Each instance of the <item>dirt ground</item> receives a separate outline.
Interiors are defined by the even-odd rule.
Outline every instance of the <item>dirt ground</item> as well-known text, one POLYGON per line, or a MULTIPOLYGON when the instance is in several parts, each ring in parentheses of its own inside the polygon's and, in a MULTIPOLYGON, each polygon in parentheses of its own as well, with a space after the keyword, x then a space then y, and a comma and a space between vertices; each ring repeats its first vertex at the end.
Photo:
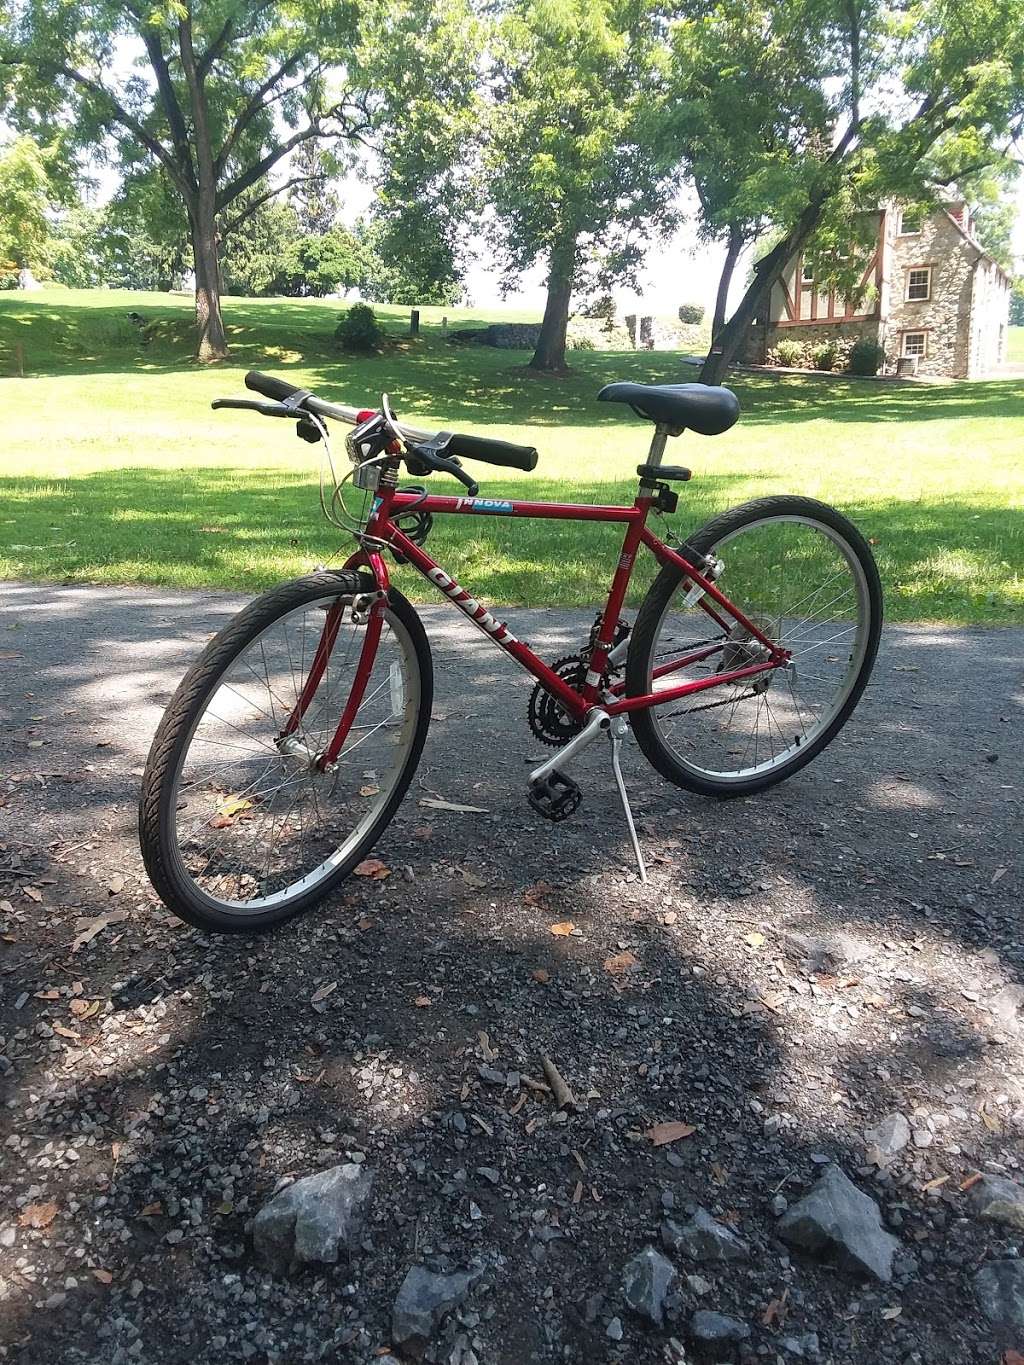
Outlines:
MULTIPOLYGON (((1022 1233, 975 1217, 969 1192, 977 1172, 1021 1176, 1024 1113, 1021 943, 1024 632, 889 628, 871 685, 850 725, 825 754, 790 782, 752 799, 716 804, 667 786, 631 748, 627 772, 652 877, 638 884, 605 753, 592 748, 576 771, 586 796, 576 818, 554 827, 525 804, 526 763, 540 752, 524 721, 530 682, 452 614, 426 610, 437 672, 434 722, 417 778, 379 854, 393 874, 381 881, 353 880, 321 910, 260 938, 213 938, 184 927, 155 900, 144 879, 134 831, 137 785, 152 731, 186 664, 239 603, 217 594, 0 584, 0 1358, 20 1362, 374 1362, 391 1346, 392 1307, 409 1266, 480 1272, 470 1293, 430 1338, 426 1358, 452 1365, 710 1360, 993 1365, 1020 1342, 998 1336, 978 1308, 972 1277, 985 1262, 1020 1255, 1022 1233), (349 1261, 274 1278, 255 1261, 248 1224, 282 1180, 355 1159, 376 1175, 360 1247, 349 1261), (900 1244, 891 1283, 866 1281, 782 1243, 776 1221, 832 1160, 872 1199, 900 1244), (667 1251, 678 1273, 659 1328, 623 1299, 624 1264, 701 1205, 748 1243, 747 1259, 707 1263, 667 1251), (688 1333, 697 1309, 727 1313, 750 1329, 743 1342, 702 1355, 688 1333), (865 1130, 894 1111, 908 1118, 913 1139, 885 1169, 869 1162, 865 1130), (541 1085, 543 1053, 575 1091, 578 1112, 561 1111, 541 1085), (667 1120, 693 1126, 690 1135, 656 1146, 650 1131, 667 1120), (483 808, 483 813, 442 812, 418 804, 437 797, 483 808)), ((553 658, 584 641, 588 613, 508 612, 512 630, 553 658)))

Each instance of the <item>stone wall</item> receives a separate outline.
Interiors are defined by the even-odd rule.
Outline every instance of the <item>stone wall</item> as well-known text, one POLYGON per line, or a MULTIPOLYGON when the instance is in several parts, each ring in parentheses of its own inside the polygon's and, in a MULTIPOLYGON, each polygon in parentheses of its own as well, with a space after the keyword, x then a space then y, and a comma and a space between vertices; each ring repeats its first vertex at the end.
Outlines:
POLYGON ((893 236, 885 271, 890 284, 883 340, 890 369, 902 353, 902 337, 907 330, 927 332, 927 353, 918 363, 918 373, 964 378, 970 371, 972 295, 975 266, 979 254, 942 210, 938 210, 922 220, 920 233, 893 236), (926 266, 931 267, 931 290, 929 300, 916 301, 906 299, 908 270, 926 266))
POLYGON ((784 340, 791 340, 814 347, 831 340, 847 339, 855 341, 865 336, 877 341, 879 337, 879 325, 877 321, 865 319, 802 324, 798 327, 772 324, 765 327, 759 326, 751 329, 744 357, 746 363, 763 364, 766 354, 784 340))

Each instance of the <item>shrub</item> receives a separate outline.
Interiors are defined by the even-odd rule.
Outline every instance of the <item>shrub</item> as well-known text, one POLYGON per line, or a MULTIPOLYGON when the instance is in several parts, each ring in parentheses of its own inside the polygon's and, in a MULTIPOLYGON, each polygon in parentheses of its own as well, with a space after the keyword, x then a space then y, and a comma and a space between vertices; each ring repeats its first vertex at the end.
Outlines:
POLYGON ((866 337, 862 337, 855 342, 851 350, 848 365, 850 372, 856 375, 865 376, 876 375, 884 360, 884 349, 875 341, 866 337))
POLYGON ((705 310, 702 305, 694 303, 685 303, 679 307, 678 312, 679 321, 685 324, 692 325, 698 325, 702 323, 704 318, 705 310))
POLYGON ((801 368, 806 366, 807 360, 805 346, 795 339, 784 338, 776 344, 775 353, 778 359, 778 364, 784 367, 801 368))
POLYGON ((363 303, 355 303, 341 317, 334 334, 335 342, 344 349, 367 352, 379 349, 385 337, 385 331, 377 319, 373 307, 363 303))
POLYGON ((815 369, 825 371, 831 371, 836 368, 839 358, 839 348, 836 341, 832 340, 821 344, 813 352, 812 358, 815 369))
POLYGON ((567 349, 579 351, 595 351, 597 348, 595 341, 591 336, 581 333, 567 335, 567 349))

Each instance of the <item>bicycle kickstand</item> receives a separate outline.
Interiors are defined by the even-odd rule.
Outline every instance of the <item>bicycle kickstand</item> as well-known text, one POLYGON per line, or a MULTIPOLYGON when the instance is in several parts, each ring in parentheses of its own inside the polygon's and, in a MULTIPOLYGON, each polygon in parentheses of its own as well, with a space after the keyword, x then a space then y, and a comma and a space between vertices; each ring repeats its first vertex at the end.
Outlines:
POLYGON ((609 731, 611 746, 613 772, 632 843, 641 882, 647 885, 648 879, 645 862, 638 838, 620 763, 620 752, 623 736, 628 730, 627 722, 620 716, 612 719, 609 731))

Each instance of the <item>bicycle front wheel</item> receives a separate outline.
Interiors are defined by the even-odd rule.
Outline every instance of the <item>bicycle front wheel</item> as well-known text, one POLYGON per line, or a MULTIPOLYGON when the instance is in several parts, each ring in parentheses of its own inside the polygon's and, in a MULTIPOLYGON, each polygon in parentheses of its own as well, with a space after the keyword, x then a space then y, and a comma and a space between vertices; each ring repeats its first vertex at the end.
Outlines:
POLYGON ((392 589, 370 675, 340 755, 326 772, 315 761, 326 750, 349 700, 366 628, 352 613, 353 598, 376 587, 370 578, 347 572, 320 572, 276 588, 253 602, 212 639, 180 685, 155 735, 143 780, 140 805, 140 841, 148 874, 164 902, 187 922, 215 931, 256 930, 274 925, 316 904, 364 858, 392 817, 413 776, 427 732, 432 702, 432 668, 428 643, 418 616, 402 595, 392 589), (301 696, 304 708, 300 722, 288 728, 301 696))
MULTIPOLYGON (((784 496, 756 500, 719 515, 688 539, 701 554, 718 556, 725 565, 717 586, 765 636, 793 653, 790 665, 703 690, 631 715, 632 727, 642 751, 661 774, 678 785, 707 795, 736 796, 759 791, 791 775, 821 752, 848 719, 866 686, 878 647, 883 608, 879 575, 868 544, 850 521, 830 507, 810 499, 784 496)), ((645 695, 764 662, 769 651, 747 630, 717 607, 714 616, 686 600, 693 585, 683 572, 671 565, 662 569, 643 602, 630 640, 626 672, 627 696, 645 695), (674 665, 693 656, 685 668, 674 665)))

